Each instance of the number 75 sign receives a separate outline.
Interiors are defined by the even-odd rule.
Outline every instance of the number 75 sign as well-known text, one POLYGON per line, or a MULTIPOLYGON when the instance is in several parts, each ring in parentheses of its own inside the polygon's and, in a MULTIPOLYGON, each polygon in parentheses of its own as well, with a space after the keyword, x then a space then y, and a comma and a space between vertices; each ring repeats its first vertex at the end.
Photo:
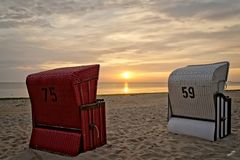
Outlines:
POLYGON ((57 100, 57 96, 55 92, 55 88, 53 87, 49 87, 47 88, 41 88, 42 92, 43 90, 44 96, 44 101, 47 102, 49 98, 50 97, 51 97, 51 101, 56 102, 57 100))

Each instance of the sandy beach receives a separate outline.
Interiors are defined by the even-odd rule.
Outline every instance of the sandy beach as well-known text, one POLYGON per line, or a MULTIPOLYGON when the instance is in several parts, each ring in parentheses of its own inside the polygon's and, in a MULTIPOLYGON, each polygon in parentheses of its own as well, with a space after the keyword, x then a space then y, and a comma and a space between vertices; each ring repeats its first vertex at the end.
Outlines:
POLYGON ((33 160, 51 160, 55 159, 60 160, 77 159, 92 160, 96 159, 125 160, 149 160, 168 159, 172 160, 189 159, 208 159, 212 160, 219 159, 229 159, 238 160, 240 156, 240 91, 229 91, 224 93, 232 98, 232 134, 225 138, 215 142, 211 142, 198 138, 170 133, 167 129, 167 93, 146 94, 124 95, 98 96, 106 101, 107 108, 106 112, 107 116, 107 145, 94 150, 79 154, 77 157, 70 157, 37 150, 29 149, 28 146, 31 133, 31 105, 29 99, 5 99, 0 100, 0 159, 33 160))

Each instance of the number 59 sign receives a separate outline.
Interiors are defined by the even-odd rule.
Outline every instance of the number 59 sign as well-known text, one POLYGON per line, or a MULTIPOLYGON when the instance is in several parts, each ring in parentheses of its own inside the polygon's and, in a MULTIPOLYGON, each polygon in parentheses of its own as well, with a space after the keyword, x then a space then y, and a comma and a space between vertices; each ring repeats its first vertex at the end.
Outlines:
POLYGON ((188 98, 188 97, 193 99, 194 98, 195 98, 194 88, 192 87, 182 87, 182 93, 184 98, 188 98))

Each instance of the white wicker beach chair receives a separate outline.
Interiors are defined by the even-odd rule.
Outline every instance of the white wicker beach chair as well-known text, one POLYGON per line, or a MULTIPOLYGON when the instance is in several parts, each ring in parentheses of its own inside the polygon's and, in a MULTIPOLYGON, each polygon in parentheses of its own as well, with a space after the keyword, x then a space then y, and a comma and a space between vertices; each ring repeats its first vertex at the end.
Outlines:
POLYGON ((194 136, 213 141, 225 137, 231 133, 231 99, 223 94, 224 89, 227 78, 229 66, 229 62, 219 62, 219 63, 200 65, 191 65, 181 68, 177 69, 170 74, 168 82, 169 94, 168 117, 168 129, 170 132, 194 136))

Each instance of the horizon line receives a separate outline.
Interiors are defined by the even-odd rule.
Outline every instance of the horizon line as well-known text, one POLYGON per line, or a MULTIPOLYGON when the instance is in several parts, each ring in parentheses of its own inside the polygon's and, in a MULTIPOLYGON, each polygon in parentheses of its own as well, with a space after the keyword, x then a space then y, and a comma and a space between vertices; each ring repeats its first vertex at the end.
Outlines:
MULTIPOLYGON (((166 81, 107 81, 109 82, 105 81, 98 81, 98 83, 169 83, 166 81)), ((4 81, 0 81, 0 83, 26 83, 26 81, 7 81, 9 82, 4 81)), ((226 83, 230 83, 228 82, 233 83, 240 83, 240 81, 226 81, 226 83)))

